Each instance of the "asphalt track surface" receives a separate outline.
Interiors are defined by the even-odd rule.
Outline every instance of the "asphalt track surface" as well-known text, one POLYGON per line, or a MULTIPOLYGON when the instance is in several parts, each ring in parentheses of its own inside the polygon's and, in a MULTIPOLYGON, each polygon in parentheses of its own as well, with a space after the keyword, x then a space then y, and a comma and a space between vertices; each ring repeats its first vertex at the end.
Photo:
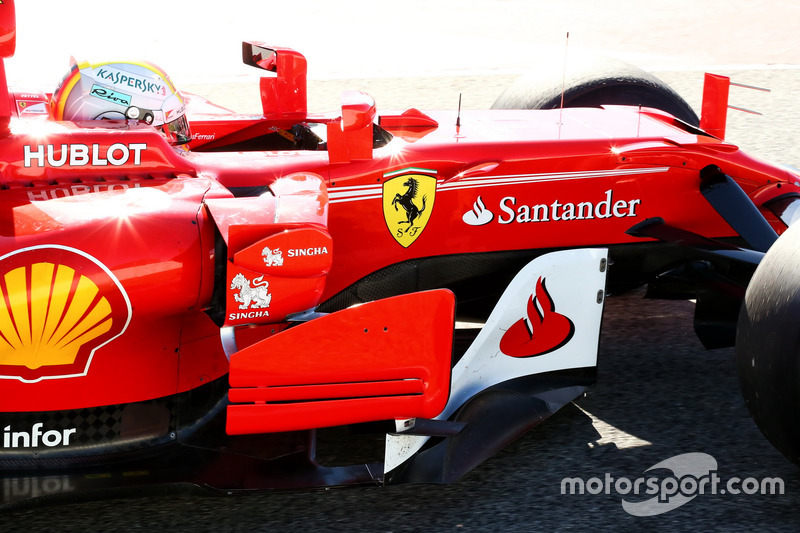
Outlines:
MULTIPOLYGON (((607 301, 601 342, 599 381, 586 395, 451 486, 372 487, 304 493, 265 493, 234 497, 165 494, 68 504, 0 513, 0 531, 384 531, 537 531, 542 530, 651 531, 795 531, 800 529, 800 471, 771 447, 751 421, 739 393, 732 349, 704 351, 691 330, 692 302, 649 302, 636 293, 607 301), (784 495, 704 494, 667 513, 650 517, 634 517, 623 511, 620 493, 571 495, 560 493, 564 477, 637 479, 650 467, 675 455, 696 452, 715 457, 719 478, 782 478, 784 495)), ((800 167, 800 109, 795 94, 800 81, 799 40, 793 33, 798 19, 795 9, 772 2, 743 2, 751 16, 739 14, 730 24, 710 16, 721 3, 708 1, 705 15, 678 28, 679 34, 668 34, 660 25, 652 31, 609 32, 597 49, 636 53, 699 110, 701 77, 707 66, 742 83, 771 88, 770 94, 735 88, 731 103, 762 112, 762 116, 731 112, 728 138, 748 151, 773 161, 800 167), (670 39, 675 48, 659 56, 656 40, 670 39), (677 39, 684 33, 692 38, 695 54, 685 40, 677 39)), ((441 75, 424 70, 393 78, 377 76, 343 80, 326 75, 311 82, 309 97, 314 110, 334 109, 340 89, 362 89, 374 95, 380 109, 453 108, 461 93, 467 108, 486 108, 515 77, 514 69, 441 75)), ((240 110, 257 109, 256 89, 238 80, 212 81, 185 87, 240 110)), ((580 15, 577 26, 589 32, 599 32, 580 15)), ((702 9, 694 3, 675 2, 672 9, 702 9)), ((653 12, 624 14, 651 20, 653 12)), ((500 28, 513 38, 515 25, 500 28)), ((518 2, 490 2, 494 5, 519 6, 518 2)))

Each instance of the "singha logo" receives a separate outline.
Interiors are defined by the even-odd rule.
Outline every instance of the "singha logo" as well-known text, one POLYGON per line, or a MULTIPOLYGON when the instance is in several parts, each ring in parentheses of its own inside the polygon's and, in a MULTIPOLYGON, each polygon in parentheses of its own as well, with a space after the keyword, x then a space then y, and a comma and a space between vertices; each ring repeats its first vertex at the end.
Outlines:
POLYGON ((536 284, 535 295, 529 298, 527 306, 527 315, 516 322, 506 331, 500 342, 500 349, 504 354, 514 357, 532 357, 547 354, 563 346, 573 337, 575 330, 573 322, 567 317, 555 311, 555 305, 545 286, 545 279, 539 278, 536 284))
POLYGON ((272 250, 268 247, 264 247, 262 251, 263 260, 266 266, 283 266, 283 259, 282 252, 278 247, 272 250))
POLYGON ((272 296, 268 291, 268 282, 263 280, 263 276, 254 279, 251 287, 251 282, 240 273, 233 278, 230 289, 239 291, 238 294, 234 294, 234 300, 240 303, 239 309, 244 310, 251 308, 256 309, 269 307, 271 302, 272 296))

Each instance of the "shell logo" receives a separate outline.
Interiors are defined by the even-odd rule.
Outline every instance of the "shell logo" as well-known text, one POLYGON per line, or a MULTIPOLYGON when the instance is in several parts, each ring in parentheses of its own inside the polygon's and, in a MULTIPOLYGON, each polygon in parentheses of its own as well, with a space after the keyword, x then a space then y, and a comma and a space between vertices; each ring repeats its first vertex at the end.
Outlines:
POLYGON ((91 256, 79 250, 57 245, 51 245, 22 249, 0 257, 0 379, 15 379, 30 383, 48 379, 71 378, 86 375, 96 350, 122 335, 130 322, 131 312, 130 302, 120 282, 107 267, 91 256))

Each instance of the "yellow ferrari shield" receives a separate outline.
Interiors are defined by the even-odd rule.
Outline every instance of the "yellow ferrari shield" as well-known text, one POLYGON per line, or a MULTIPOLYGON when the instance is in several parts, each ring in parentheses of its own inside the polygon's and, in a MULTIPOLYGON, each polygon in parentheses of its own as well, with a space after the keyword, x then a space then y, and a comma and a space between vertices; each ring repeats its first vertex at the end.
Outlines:
POLYGON ((410 246, 419 236, 425 228, 429 220, 433 208, 436 190, 436 178, 421 174, 408 173, 399 175, 388 180, 383 185, 383 211, 386 224, 389 231, 398 243, 404 247, 410 246))

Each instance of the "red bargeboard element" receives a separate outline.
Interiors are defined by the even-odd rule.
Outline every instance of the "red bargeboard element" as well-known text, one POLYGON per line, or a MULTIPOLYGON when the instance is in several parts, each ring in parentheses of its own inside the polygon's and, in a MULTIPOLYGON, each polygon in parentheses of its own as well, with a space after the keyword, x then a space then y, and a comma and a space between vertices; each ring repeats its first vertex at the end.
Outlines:
POLYGON ((521 358, 538 356, 554 351, 567 343, 572 337, 575 330, 573 322, 565 316, 556 312, 554 303, 545 286, 545 279, 539 278, 536 283, 535 296, 529 298, 527 306, 527 317, 518 320, 506 331, 500 342, 500 350, 507 355, 521 358), (535 305, 538 300, 539 306, 535 305))
POLYGON ((231 404, 227 409, 227 434, 239 434, 290 431, 398 418, 432 418, 442 411, 449 397, 455 301, 453 294, 446 290, 435 290, 392 297, 345 309, 286 330, 235 353, 231 356, 229 397, 231 404))

